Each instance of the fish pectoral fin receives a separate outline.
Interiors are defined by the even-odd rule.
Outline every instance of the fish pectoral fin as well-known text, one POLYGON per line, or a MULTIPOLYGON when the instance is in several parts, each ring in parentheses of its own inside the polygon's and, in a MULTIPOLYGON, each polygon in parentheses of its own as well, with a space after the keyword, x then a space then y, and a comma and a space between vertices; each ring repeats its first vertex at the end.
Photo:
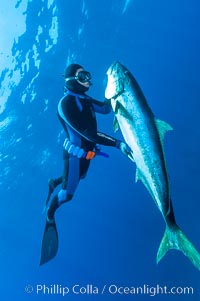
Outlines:
POLYGON ((120 81, 118 84, 119 84, 118 90, 120 91, 118 92, 114 95, 113 95, 108 98, 111 98, 115 100, 116 99, 124 93, 124 91, 125 91, 123 82, 120 81))
POLYGON ((118 114, 129 120, 133 120, 133 117, 132 116, 126 109, 119 101, 116 101, 115 112, 115 114, 118 114))
MULTIPOLYGON (((130 120, 131 118, 132 120, 132 117, 119 101, 116 101, 115 109, 114 111, 115 115, 117 115, 117 114, 124 117, 125 118, 130 120)), ((116 132, 119 128, 119 124, 116 116, 114 118, 113 124, 114 132, 116 132)))
POLYGON ((172 126, 166 122, 162 120, 158 119, 155 119, 156 125, 159 132, 160 138, 162 143, 163 143, 165 134, 170 130, 173 130, 172 126))
POLYGON ((115 115, 113 122, 113 127, 115 133, 118 129, 119 131, 119 124, 116 116, 115 115))
POLYGON ((116 101, 115 109, 114 113, 117 114, 121 104, 120 103, 119 101, 116 101))

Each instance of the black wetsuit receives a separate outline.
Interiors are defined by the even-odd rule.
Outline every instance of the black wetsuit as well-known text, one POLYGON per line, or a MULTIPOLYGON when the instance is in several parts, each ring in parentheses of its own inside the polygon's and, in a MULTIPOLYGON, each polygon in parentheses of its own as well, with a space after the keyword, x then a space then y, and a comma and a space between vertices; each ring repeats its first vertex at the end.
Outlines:
MULTIPOLYGON (((68 139, 76 146, 83 148, 86 152, 94 149, 97 144, 116 147, 118 142, 118 140, 103 133, 97 131, 96 113, 107 114, 111 112, 111 106, 109 101, 102 102, 95 100, 84 94, 76 94, 72 92, 68 91, 60 101, 58 105, 58 115, 64 129, 66 133, 68 139)), ((64 154, 65 170, 63 176, 63 183, 62 188, 67 190, 68 195, 74 196, 73 195, 80 179, 85 177, 91 160, 87 160, 84 158, 79 159, 72 155, 70 155, 64 150, 64 154)))
POLYGON ((46 222, 42 242, 40 265, 43 264, 55 257, 58 249, 58 236, 55 219, 55 212, 62 204, 72 199, 79 182, 81 178, 84 178, 88 170, 92 156, 88 156, 88 154, 92 154, 97 144, 121 148, 121 141, 115 139, 103 133, 98 132, 97 129, 96 113, 106 114, 111 111, 111 106, 109 101, 101 102, 95 100, 84 94, 89 88, 79 83, 74 77, 76 74, 77 70, 82 69, 81 65, 72 64, 65 70, 66 88, 69 89, 61 99, 58 105, 58 115, 64 129, 68 140, 65 140, 63 147, 64 151, 64 169, 63 176, 57 179, 51 179, 49 183, 49 192, 46 203, 48 205, 47 210, 46 222), (51 195, 55 187, 62 183, 62 188, 52 199, 49 206, 48 202, 50 201, 51 195), (70 91, 74 91, 83 93, 81 94, 76 94, 70 91), (70 152, 73 145, 74 151, 70 152), (78 149, 78 153, 74 152, 78 149), (69 149, 67 146, 69 142, 69 149))

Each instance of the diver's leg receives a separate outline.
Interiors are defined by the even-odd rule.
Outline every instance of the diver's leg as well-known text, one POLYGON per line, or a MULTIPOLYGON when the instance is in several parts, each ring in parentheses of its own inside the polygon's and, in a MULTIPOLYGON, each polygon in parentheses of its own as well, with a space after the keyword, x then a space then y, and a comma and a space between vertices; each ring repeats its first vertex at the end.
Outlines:
POLYGON ((66 156, 64 162, 64 169, 63 173, 62 182, 63 189, 66 189, 67 193, 67 197, 65 201, 60 201, 58 195, 55 196, 52 200, 47 212, 47 219, 51 220, 54 219, 54 216, 57 209, 63 204, 71 200, 74 194, 79 182, 80 178, 80 159, 77 158, 73 156, 66 156))
POLYGON ((52 194, 54 190, 58 185, 62 184, 66 185, 67 183, 68 174, 69 164, 69 155, 68 153, 64 148, 63 152, 63 156, 64 168, 63 175, 59 177, 54 179, 50 178, 48 182, 49 186, 49 193, 52 194))
POLYGON ((54 190, 58 185, 60 185, 62 182, 62 176, 58 178, 52 179, 51 177, 48 182, 49 188, 49 190, 52 194, 54 190))
MULTIPOLYGON (((54 216, 56 211, 59 207, 60 205, 58 201, 58 195, 57 195, 55 196, 54 196, 47 209, 46 217, 46 221, 42 242, 41 252, 40 265, 41 265, 49 261, 55 257, 57 253, 58 247, 58 236, 56 224, 54 216)), ((50 180, 49 183, 49 191, 46 202, 46 206, 47 206, 50 200, 52 192, 56 186, 62 183, 63 177, 54 180, 50 180)), ((64 170, 66 170, 68 175, 68 163, 69 157, 66 157, 64 161, 64 170)))
MULTIPOLYGON (((58 195, 56 195, 52 200, 50 205, 48 209, 47 210, 46 221, 42 242, 41 254, 40 265, 41 265, 47 262, 55 257, 57 253, 58 247, 58 234, 55 219, 55 213, 58 208, 63 204, 59 203, 58 199, 58 195)), ((67 198, 66 202, 70 200, 71 200, 72 196, 73 195, 68 195, 67 198)))
POLYGON ((51 203, 47 211, 47 221, 53 221, 54 219, 55 213, 58 208, 63 204, 71 200, 73 196, 68 194, 67 197, 66 201, 62 202, 59 202, 58 197, 58 195, 54 196, 54 198, 53 198, 51 203))
POLYGON ((48 195, 46 201, 46 207, 49 202, 52 194, 54 190, 57 186, 61 184, 66 187, 67 183, 68 174, 69 170, 69 155, 64 149, 63 152, 63 167, 64 165, 63 175, 61 177, 54 179, 49 179, 48 185, 49 183, 49 188, 48 195))
POLYGON ((65 171, 62 180, 62 185, 66 184, 67 196, 67 200, 59 202, 58 195, 53 198, 51 203, 47 211, 46 223, 43 237, 42 244, 41 256, 40 265, 44 264, 55 257, 57 253, 58 247, 58 235, 55 220, 55 213, 58 208, 63 204, 71 200, 72 199, 79 182, 81 178, 84 178, 87 172, 90 163, 84 159, 79 159, 75 157, 71 156, 67 158, 69 159, 64 161, 64 171, 65 171))
POLYGON ((49 202, 52 194, 54 190, 58 185, 62 183, 62 177, 58 177, 60 178, 53 179, 49 179, 48 184, 49 188, 48 193, 46 200, 46 207, 49 202))
POLYGON ((63 185, 67 187, 67 198, 65 201, 59 202, 58 197, 58 195, 54 196, 49 207, 47 211, 47 221, 53 221, 54 219, 55 213, 58 208, 63 204, 71 200, 72 199, 79 182, 79 180, 85 178, 86 175, 90 164, 90 160, 80 159, 73 157, 65 156, 64 159, 64 168, 63 177, 61 177, 63 185))

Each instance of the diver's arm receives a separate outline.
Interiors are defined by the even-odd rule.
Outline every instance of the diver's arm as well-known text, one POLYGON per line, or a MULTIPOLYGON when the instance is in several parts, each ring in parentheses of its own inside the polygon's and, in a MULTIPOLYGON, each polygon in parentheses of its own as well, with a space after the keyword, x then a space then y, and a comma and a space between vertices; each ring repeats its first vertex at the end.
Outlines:
POLYGON ((101 144, 103 145, 117 147, 117 142, 118 140, 114 138, 103 133, 98 132, 96 133, 92 131, 86 130, 83 131, 80 124, 81 116, 82 113, 75 100, 74 97, 70 97, 70 99, 63 99, 61 105, 59 105, 58 113, 61 118, 65 123, 65 124, 71 128, 81 136, 87 140, 96 144, 101 144))
POLYGON ((96 113, 105 114, 109 114, 111 111, 111 103, 110 99, 107 99, 103 102, 93 99, 91 99, 94 110, 96 113))
MULTIPOLYGON (((81 130, 79 121, 80 119, 80 108, 75 108, 77 107, 73 105, 73 110, 71 110, 69 115, 68 114, 64 115, 63 113, 62 117, 58 111, 60 117, 61 117, 66 124, 66 125, 70 127, 81 136, 85 138, 87 140, 94 143, 95 144, 100 144, 102 145, 115 147, 121 150, 123 154, 127 156, 131 156, 132 158, 132 152, 128 145, 120 140, 114 138, 110 136, 100 132, 90 132, 89 130, 85 130, 85 131, 81 130), (68 115, 69 116, 69 121, 68 119, 66 115, 68 115), (74 118, 70 118, 73 115, 74 118)), ((67 173, 68 171, 65 164, 63 178, 63 184, 62 186, 64 190, 67 183, 68 182, 66 182, 68 174, 67 173)))
POLYGON ((96 139, 95 143, 107 146, 119 147, 119 145, 121 141, 104 133, 100 132, 97 132, 96 139))
POLYGON ((115 139, 115 138, 108 135, 100 132, 94 133, 91 132, 87 130, 88 131, 80 132, 77 131, 80 135, 89 141, 90 141, 96 144, 99 144, 107 146, 118 147, 119 145, 119 140, 115 139))

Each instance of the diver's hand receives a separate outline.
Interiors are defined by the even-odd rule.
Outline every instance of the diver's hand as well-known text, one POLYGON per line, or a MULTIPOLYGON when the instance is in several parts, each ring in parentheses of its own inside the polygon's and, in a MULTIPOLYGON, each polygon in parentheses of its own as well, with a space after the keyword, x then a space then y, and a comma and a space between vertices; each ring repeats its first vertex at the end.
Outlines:
POLYGON ((124 155, 129 157, 133 158, 132 155, 132 151, 130 147, 124 142, 121 141, 119 144, 118 148, 119 148, 124 155))
POLYGON ((61 189, 58 193, 58 202, 60 203, 68 201, 67 200, 67 190, 61 189))
POLYGON ((111 106, 111 99, 109 99, 105 98, 104 101, 105 104, 111 106))

